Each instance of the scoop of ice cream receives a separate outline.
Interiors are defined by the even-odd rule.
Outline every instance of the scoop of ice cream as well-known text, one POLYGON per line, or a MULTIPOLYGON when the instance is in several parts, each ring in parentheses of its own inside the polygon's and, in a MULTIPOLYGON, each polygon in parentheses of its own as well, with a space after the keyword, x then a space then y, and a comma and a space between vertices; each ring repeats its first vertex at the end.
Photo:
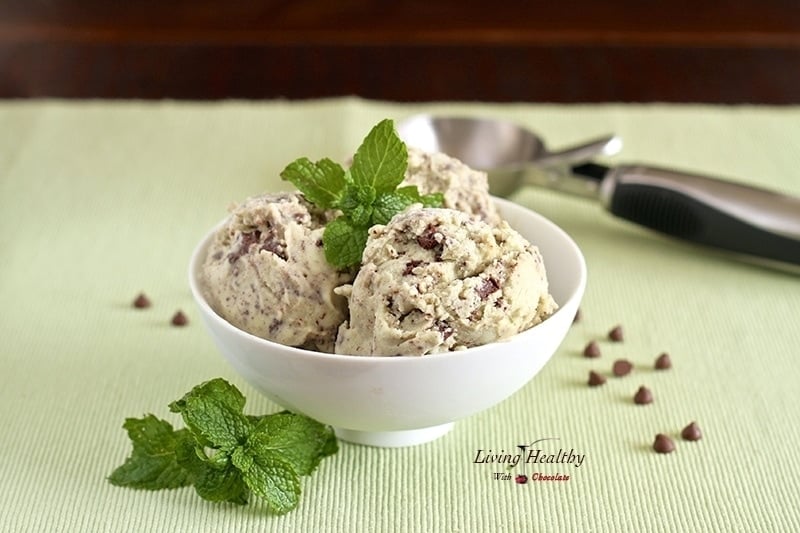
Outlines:
POLYGON ((487 174, 471 168, 459 160, 442 153, 429 153, 408 145, 408 165, 402 185, 416 185, 421 194, 428 194, 438 192, 443 193, 444 199, 443 207, 454 209, 475 215, 491 224, 500 223, 500 217, 490 197, 487 174))
POLYGON ((252 197, 232 209, 227 223, 220 229, 208 251, 202 273, 205 293, 212 308, 233 325, 250 333, 282 344, 332 352, 337 330, 346 317, 346 300, 332 292, 334 288, 353 279, 350 274, 338 271, 326 261, 322 245, 322 236, 328 215, 311 205, 300 193, 283 193, 252 197))
POLYGON ((467 348, 505 339, 538 323, 550 315, 557 307, 549 293, 546 273, 539 251, 504 221, 492 226, 478 218, 456 210, 414 206, 395 216, 386 226, 375 226, 371 229, 360 270, 353 283, 337 289, 337 293, 349 297, 350 320, 341 325, 336 343, 336 353, 359 355, 421 355, 467 348))

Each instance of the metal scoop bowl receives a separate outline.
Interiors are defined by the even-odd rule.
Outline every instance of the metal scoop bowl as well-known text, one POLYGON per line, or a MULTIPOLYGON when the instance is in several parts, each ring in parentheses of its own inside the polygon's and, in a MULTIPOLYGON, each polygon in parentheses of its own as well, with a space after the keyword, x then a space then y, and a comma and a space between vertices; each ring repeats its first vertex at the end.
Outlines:
POLYGON ((446 153, 473 168, 488 171, 490 191, 494 196, 507 197, 525 185, 544 185, 554 188, 564 189, 573 186, 578 189, 571 192, 580 194, 580 189, 587 189, 587 195, 596 195, 596 191, 590 189, 597 184, 580 179, 570 180, 569 166, 583 163, 598 155, 615 155, 622 147, 621 139, 613 135, 608 135, 556 151, 548 150, 543 140, 531 131, 513 123, 490 119, 459 117, 438 117, 427 115, 415 115, 400 122, 397 126, 399 136, 407 143, 425 151, 446 153))

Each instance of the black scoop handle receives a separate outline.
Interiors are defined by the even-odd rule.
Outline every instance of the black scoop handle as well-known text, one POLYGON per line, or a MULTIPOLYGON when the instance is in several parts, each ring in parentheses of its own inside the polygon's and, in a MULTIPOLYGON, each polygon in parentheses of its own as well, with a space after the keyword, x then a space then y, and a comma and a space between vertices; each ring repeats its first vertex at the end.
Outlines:
POLYGON ((733 252, 800 266, 800 198, 793 197, 716 178, 653 167, 628 165, 610 169, 600 185, 601 199, 612 214, 673 237, 733 252))

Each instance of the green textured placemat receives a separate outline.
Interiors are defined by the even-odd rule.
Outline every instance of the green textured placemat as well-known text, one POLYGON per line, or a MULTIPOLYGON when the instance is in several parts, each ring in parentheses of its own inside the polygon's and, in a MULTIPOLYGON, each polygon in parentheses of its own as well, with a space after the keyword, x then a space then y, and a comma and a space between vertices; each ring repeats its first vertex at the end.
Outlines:
POLYGON ((248 412, 268 412, 279 409, 246 385, 223 361, 200 324, 186 284, 187 263, 194 244, 225 212, 227 204, 261 192, 286 188, 276 175, 296 156, 347 158, 374 122, 422 111, 465 113, 512 119, 535 128, 553 148, 612 131, 626 140, 621 162, 641 161, 711 173, 800 195, 800 109, 647 105, 576 106, 447 104, 399 105, 348 98, 329 101, 197 104, 187 103, 0 101, 0 502, 1 531, 601 531, 798 531, 800 409, 796 400, 800 373, 800 277, 735 262, 715 253, 664 238, 611 217, 591 202, 528 188, 515 199, 557 222, 576 239, 586 256, 590 274, 582 318, 543 372, 508 401, 458 424, 450 434, 435 442, 406 449, 379 449, 346 444, 305 483, 299 509, 283 517, 269 516, 260 504, 242 507, 204 502, 189 489, 151 493, 115 488, 104 479, 130 453, 123 418, 151 412, 168 418, 167 404, 201 381, 220 375, 236 383, 249 398, 248 412), (547 436, 560 439, 539 443, 545 451, 570 450, 585 456, 583 464, 519 465, 513 469, 475 462, 480 450, 506 451, 547 436), (625 357, 635 363, 634 373, 592 390, 584 385, 590 368, 609 374, 613 359, 625 357), (494 480, 496 473, 568 475, 569 481, 494 480), (676 438, 676 452, 656 455, 649 446, 659 431, 676 438), (682 442, 677 432, 694 419, 706 433, 699 442, 682 442), (654 390, 654 404, 635 406, 630 398, 642 383, 654 390), (598 338, 604 356, 590 361, 580 355, 585 343, 598 338), (675 367, 662 373, 651 369, 656 355, 669 351, 675 367), (618 345, 603 340, 609 328, 622 323, 627 339, 618 345), (154 301, 150 310, 133 310, 130 302, 142 290, 154 301), (168 322, 178 308, 189 314, 190 326, 175 329, 168 322))

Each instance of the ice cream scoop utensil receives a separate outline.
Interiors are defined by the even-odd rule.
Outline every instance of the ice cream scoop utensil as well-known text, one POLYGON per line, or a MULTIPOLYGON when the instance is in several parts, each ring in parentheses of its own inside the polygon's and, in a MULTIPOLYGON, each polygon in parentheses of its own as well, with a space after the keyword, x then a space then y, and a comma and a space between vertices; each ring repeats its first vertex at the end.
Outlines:
POLYGON ((677 238, 736 253, 792 265, 800 265, 800 198, 750 186, 724 179, 646 165, 624 165, 609 167, 591 162, 592 157, 616 153, 621 147, 621 140, 613 136, 561 151, 549 152, 538 135, 513 123, 489 119, 417 115, 400 122, 397 130, 405 142, 424 150, 443 151, 475 168, 487 171, 492 194, 505 197, 524 185, 538 185, 599 200, 606 209, 616 216, 677 238))

